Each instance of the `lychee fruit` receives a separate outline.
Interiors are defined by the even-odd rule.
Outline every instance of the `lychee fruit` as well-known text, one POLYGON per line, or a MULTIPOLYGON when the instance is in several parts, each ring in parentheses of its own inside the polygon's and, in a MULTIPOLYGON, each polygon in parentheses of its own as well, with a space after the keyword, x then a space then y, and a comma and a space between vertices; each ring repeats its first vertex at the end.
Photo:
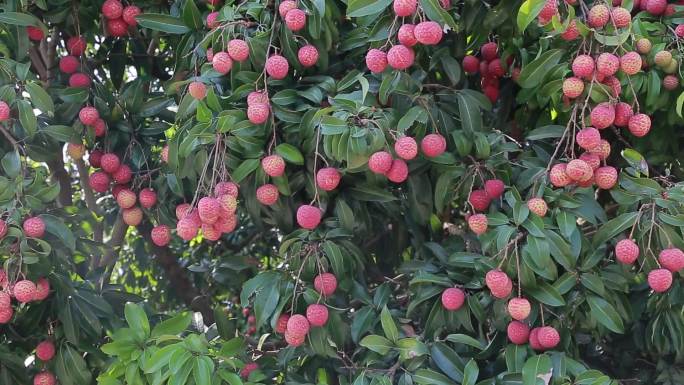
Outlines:
POLYGON ((677 248, 672 247, 663 250, 659 253, 659 257, 658 259, 661 266, 666 269, 673 273, 677 272, 684 268, 684 252, 677 248))
POLYGON ((45 233, 46 226, 43 220, 39 217, 28 217, 23 223, 23 229, 25 236, 33 238, 42 238, 45 233))
POLYGON ((283 334, 286 332, 287 328, 287 323, 290 317, 288 314, 281 314, 278 319, 276 324, 275 331, 276 333, 283 334))
POLYGON ((296 215, 296 219, 299 226, 305 229, 312 230, 316 228, 320 223, 322 214, 321 210, 317 207, 310 205, 301 205, 298 209, 296 215))
POLYGON ((306 310, 306 317, 311 326, 316 327, 320 327, 324 326, 327 322, 328 318, 328 310, 326 306, 321 304, 310 304, 306 310))
POLYGON ((157 194, 153 189, 149 188, 143 188, 139 193, 139 200, 142 207, 148 209, 152 207, 156 204, 157 198, 157 194))
POLYGON ((108 19, 116 19, 122 16, 123 11, 123 7, 122 3, 118 0, 106 0, 102 5, 101 10, 104 17, 108 19))
POLYGON ((50 285, 49 281, 45 278, 41 278, 36 281, 36 289, 34 295, 34 301, 41 301, 45 299, 49 296, 50 290, 50 285))
POLYGON ((112 175, 113 180, 118 184, 124 184, 129 182, 132 178, 132 172, 129 166, 122 163, 119 167, 112 175))
POLYGON ((7 324, 11 319, 14 313, 13 309, 11 306, 7 306, 9 307, 0 308, 0 324, 7 324))
POLYGON ((268 58, 265 65, 266 70, 267 74, 277 80, 285 79, 289 70, 289 65, 287 61, 283 56, 279 55, 273 55, 268 58))
POLYGON ((33 385, 55 385, 56 383, 56 379, 54 375, 50 372, 46 371, 44 371, 35 375, 33 379, 33 385))
POLYGON ((641 38, 637 40, 636 45, 637 50, 640 54, 644 54, 645 55, 649 54, 652 48, 652 44, 650 40, 646 38, 641 38))
POLYGON ((491 199, 485 190, 481 189, 473 190, 469 195, 468 201, 472 206, 474 210, 479 211, 486 211, 489 206, 491 202, 491 199))
POLYGON ((474 56, 470 55, 466 55, 463 59, 462 64, 463 71, 469 74, 474 74, 478 72, 479 70, 480 63, 478 58, 474 56))
POLYGON ((176 228, 177 233, 183 240, 188 241, 194 238, 198 234, 199 227, 191 217, 184 217, 178 221, 176 228))
POLYGON ((594 172, 594 178, 596 183, 599 188, 607 190, 613 188, 617 182, 618 176, 618 172, 614 167, 610 166, 606 166, 598 168, 594 172))
POLYGON ((576 98, 582 94, 584 90, 584 81, 577 77, 571 77, 564 80, 562 88, 564 95, 572 99, 576 98))
POLYGON ((123 8, 122 17, 125 23, 126 23, 130 26, 136 26, 137 24, 136 16, 140 15, 142 12, 140 8, 134 5, 129 5, 123 8))
POLYGON ((385 151, 379 151, 372 154, 369 159, 368 164, 369 169, 374 173, 379 174, 386 174, 390 169, 392 165, 393 160, 392 155, 385 151))
POLYGON ((532 198, 527 202, 527 206, 530 211, 541 217, 543 217, 546 215, 548 208, 547 204, 542 198, 534 197, 536 198, 532 198))
POLYGON ((28 26, 26 29, 28 37, 31 41, 42 41, 45 36, 42 30, 39 28, 31 26, 28 26))
POLYGON ((36 355, 40 360, 45 362, 50 360, 54 357, 55 353, 55 347, 52 341, 46 340, 39 343, 36 347, 36 355))
POLYGON ((441 297, 441 301, 442 305, 446 310, 451 311, 455 311, 461 308, 465 301, 465 294, 463 290, 459 288, 448 288, 443 291, 441 297))
POLYGON ((216 28, 219 24, 217 20, 218 16, 219 16, 219 12, 212 12, 207 15, 206 20, 206 24, 208 28, 212 29, 216 28))
POLYGON ((667 1, 665 0, 642 0, 645 1, 645 10, 649 13, 653 15, 660 15, 664 13, 666 11, 667 7, 667 1))
POLYGON ((306 24, 306 14, 302 9, 295 8, 288 11, 285 17, 285 23, 288 29, 295 32, 302 30, 306 24))
POLYGON ((162 247, 168 245, 170 241, 171 237, 171 232, 168 226, 164 225, 158 225, 153 228, 150 235, 153 243, 158 246, 162 247))
MULTIPOLYGON (((8 231, 8 227, 7 222, 1 219, 0 220, 0 241, 3 237, 4 238, 8 231)), ((2 307, 1 304, 0 307, 2 307)))
POLYGON ((405 161, 401 159, 394 159, 390 168, 386 174, 387 178, 392 182, 397 183, 401 183, 405 181, 408 177, 409 170, 407 165, 405 161))
POLYGON ((501 299, 509 296, 512 290, 512 282, 505 272, 498 270, 491 270, 486 274, 485 279, 486 286, 488 287, 494 297, 501 299))
POLYGON ((629 104, 622 102, 620 102, 615 105, 615 118, 613 124, 618 127, 627 127, 630 119, 633 114, 633 110, 629 104))
POLYGON ((76 72, 71 75, 69 79, 69 86, 75 88, 85 88, 90 86, 90 77, 87 75, 83 73, 76 72))
POLYGON ((507 330, 507 334, 508 338, 513 344, 520 345, 527 343, 529 338, 530 331, 529 327, 525 324, 519 321, 513 321, 508 324, 507 330))
POLYGON ((210 197, 204 197, 199 200, 198 205, 198 213, 200 218, 203 223, 213 224, 218 218, 221 207, 220 203, 216 198, 210 197))
POLYGON ((584 54, 578 56, 573 60, 572 67, 572 71, 575 76, 581 78, 591 78, 594 71, 595 65, 593 58, 588 55, 584 54))
POLYGON ((397 70, 403 70, 408 68, 413 64, 415 59, 415 55, 414 51, 410 48, 399 44, 394 46, 387 51, 387 56, 388 64, 393 68, 397 70))
POLYGON ((417 143, 414 138, 407 136, 403 136, 396 141, 394 147, 396 154, 401 158, 406 160, 410 160, 416 157, 418 152, 418 147, 417 143))
POLYGON ((484 189, 489 199, 497 199, 503 194, 505 189, 505 185, 503 181, 499 179, 491 179, 486 181, 484 185, 484 189))
POLYGON ((638 246, 633 240, 629 239, 623 239, 618 241, 615 247, 615 251, 616 259, 620 262, 624 264, 633 264, 639 256, 640 251, 638 246))
MULTIPOLYGON (((397 33, 397 38, 399 43, 407 47, 411 47, 415 46, 418 42, 414 35, 415 25, 411 24, 403 24, 399 29, 397 33)), ((464 67, 464 71, 466 71, 464 67)))
POLYGON ((258 364, 254 362, 249 362, 245 364, 245 366, 241 369, 240 374, 241 378, 246 379, 248 379, 251 373, 259 368, 258 364))
POLYGON ((293 333, 286 331, 284 334, 285 339, 289 346, 295 347, 299 346, 303 344, 305 340, 305 334, 304 336, 294 335, 293 333))
POLYGON ((338 186, 341 179, 341 176, 338 170, 332 167, 327 167, 319 170, 316 175, 316 180, 318 187, 325 191, 332 191, 338 186))
POLYGON ((596 70, 600 73, 605 76, 610 76, 616 73, 620 67, 620 59, 616 56, 610 53, 606 53, 604 52, 599 55, 596 61, 596 70))
POLYGON ((295 1, 291 0, 285 0, 280 3, 279 8, 279 14, 281 18, 285 18, 287 13, 291 10, 297 8, 297 5, 295 1))
POLYGON ((537 336, 540 345, 545 349, 553 349, 559 344, 560 340, 560 336, 557 330, 550 326, 544 326, 539 329, 537 336))
POLYGON ((68 55, 70 56, 65 56, 60 59, 59 64, 60 71, 66 74, 71 74, 77 71, 80 64, 78 58, 68 55))
POLYGON ((205 98, 207 93, 207 88, 205 84, 201 82, 197 81, 194 81, 189 84, 188 89, 190 94, 194 99, 201 100, 205 98))
POLYGON ((238 221, 237 215, 233 214, 229 214, 228 216, 220 216, 216 222, 213 225, 218 232, 222 233, 231 233, 237 227, 238 221))
POLYGON ((393 0, 393 9, 395 13, 398 17, 402 17, 411 16, 416 11, 417 7, 417 0, 393 0))
POLYGON ((566 169, 566 173, 572 180, 580 182, 585 182, 592 178, 593 174, 593 170, 589 164, 584 161, 580 159, 574 159, 568 163, 566 169))
POLYGON ((658 293, 662 293, 666 291, 671 287, 673 280, 672 272, 670 270, 663 268, 658 268, 660 269, 655 269, 649 272, 647 280, 651 289, 658 293))
POLYGON ((602 139, 599 145, 596 147, 590 150, 590 152, 599 156, 601 160, 607 159, 610 154, 611 150, 611 148, 610 143, 604 139, 602 139))
POLYGON ((576 39, 579 37, 580 33, 578 28, 576 19, 572 19, 568 24, 567 28, 564 32, 560 34, 561 38, 566 41, 571 41, 576 39))
POLYGON ((560 163, 553 166, 550 170, 549 175, 549 179, 552 184, 556 187, 563 187, 568 185, 573 181, 567 176, 566 169, 567 165, 563 163, 560 163))
POLYGON ((538 15, 541 24, 547 24, 552 18, 552 17, 558 13, 558 7, 557 0, 546 0, 544 5, 538 15))
POLYGON ((651 125, 651 120, 649 116, 643 113, 639 113, 630 117, 628 125, 629 130, 634 136, 638 137, 642 137, 646 135, 650 131, 651 125))
MULTIPOLYGON (((667 90, 672 90, 676 89, 679 85, 679 80, 676 76, 672 75, 667 75, 663 78, 662 83, 663 87, 667 90)), ((684 26, 684 24, 681 25, 684 26)))
POLYGON ((590 114, 591 125, 598 129, 604 129, 610 126, 614 122, 615 116, 615 109, 610 103, 604 102, 599 104, 593 108, 590 114))
POLYGON ((117 202, 120 207, 125 209, 130 208, 134 206, 137 200, 136 194, 129 189, 124 189, 118 193, 116 197, 117 202))
POLYGON ((299 49, 297 54, 299 62, 303 67, 307 68, 315 66, 318 61, 319 57, 319 53, 316 47, 310 44, 304 46, 299 49))
POLYGON ((440 155, 445 152, 447 143, 445 138, 441 134, 435 133, 433 134, 429 134, 424 137, 421 142, 421 150, 425 156, 431 158, 436 157, 440 155))
POLYGON ((508 312, 514 320, 522 321, 528 317, 531 311, 531 305, 529 301, 525 298, 520 297, 516 297, 509 300, 507 307, 508 312))
POLYGON ((593 28, 601 28, 605 26, 609 21, 610 13, 608 7, 603 4, 597 4, 590 9, 587 17, 588 25, 593 28))
POLYGON ((227 52, 232 60, 235 60, 239 62, 242 62, 248 59, 249 55, 249 47, 246 41, 241 39, 233 39, 228 42, 227 48, 227 52))
POLYGON ((576 137, 577 144, 582 148, 586 150, 589 150, 595 147, 600 143, 601 137, 599 132, 596 128, 592 127, 587 127, 577 132, 576 137))
POLYGON ((498 47, 497 43, 493 42, 490 42, 483 44, 480 49, 483 60, 488 62, 498 57, 498 47))
POLYGON ((86 40, 80 36, 72 36, 67 40, 66 44, 67 50, 71 56, 79 56, 83 54, 87 46, 86 40))
POLYGON ((27 303, 33 301, 35 297, 36 286, 32 281, 28 280, 22 280, 15 283, 15 284, 12 288, 12 292, 15 298, 21 303, 27 303))
POLYGON ((616 7, 611 10, 611 17, 615 26, 618 28, 624 28, 629 26, 631 21, 631 16, 630 12, 626 9, 622 7, 616 7))
POLYGON ((264 205, 270 206, 276 203, 279 197, 279 192, 276 186, 272 184, 265 184, 256 189, 256 197, 259 202, 264 205))
POLYGON ((137 226, 141 223, 143 216, 142 210, 138 207, 134 207, 132 208, 124 209, 122 213, 123 221, 129 226, 133 226, 133 227, 137 226))
POLYGON ((269 104, 269 99, 267 93, 264 91, 254 91, 250 92, 247 98, 247 104, 248 106, 254 104, 269 104))
POLYGON ((303 337, 307 335, 310 329, 310 325, 309 322, 305 316, 298 314, 293 314, 289 319, 287 325, 287 333, 297 336, 303 337))
POLYGON ((386 68, 388 64, 387 54, 379 49, 370 49, 366 55, 365 61, 367 66, 372 73, 379 73, 383 72, 386 68))
POLYGON ((110 177, 105 172, 97 171, 89 176, 88 186, 96 192, 100 193, 104 193, 109 189, 110 183, 110 177))
POLYGON ((639 53, 632 51, 621 56, 620 61, 620 67, 623 72, 627 75, 634 75, 638 73, 642 68, 642 59, 639 53))
POLYGON ((99 119, 99 113, 95 107, 83 107, 79 112, 79 119, 83 125, 90 125, 94 124, 97 119, 99 119))
POLYGON ((662 51, 657 52, 654 57, 654 61, 657 66, 662 68, 666 67, 672 62, 673 58, 671 52, 670 52, 666 50, 662 50, 662 51))
POLYGON ((93 124, 94 132, 96 137, 101 137, 105 135, 107 131, 107 127, 105 122, 102 118, 95 120, 97 121, 93 124))
POLYGON ((257 103, 253 103, 255 104, 248 105, 247 111, 247 115, 248 119, 252 124, 259 125, 264 123, 267 121, 270 114, 270 106, 267 104, 257 103))
POLYGON ((331 296, 336 291, 337 285, 337 280, 335 275, 331 273, 321 273, 314 278, 314 287, 317 292, 326 297, 331 296))
POLYGON ((487 231, 488 225, 488 220, 485 214, 475 214, 470 216, 469 216, 467 220, 468 224, 470 230, 477 235, 482 235, 487 231))
POLYGON ((285 161, 281 156, 277 155, 269 155, 262 159, 261 164, 263 171, 268 175, 272 177, 279 177, 283 175, 285 171, 285 161))
POLYGON ((443 31, 441 26, 437 22, 431 21, 425 21, 417 24, 414 30, 414 34, 418 42, 425 45, 437 45, 442 39, 443 35, 443 31))
MULTIPOLYGON (((233 63, 229 53, 225 52, 218 52, 214 54, 211 64, 214 70, 219 73, 224 75, 230 72, 232 68, 233 63)), ((203 98, 197 98, 202 100, 203 98)))
POLYGON ((107 20, 106 26, 108 34, 111 36, 118 37, 126 36, 128 33, 128 24, 121 18, 111 20, 107 20))
POLYGON ((210 241, 216 241, 220 239, 222 232, 219 230, 212 224, 207 223, 203 223, 201 227, 202 231, 202 234, 204 238, 210 241))

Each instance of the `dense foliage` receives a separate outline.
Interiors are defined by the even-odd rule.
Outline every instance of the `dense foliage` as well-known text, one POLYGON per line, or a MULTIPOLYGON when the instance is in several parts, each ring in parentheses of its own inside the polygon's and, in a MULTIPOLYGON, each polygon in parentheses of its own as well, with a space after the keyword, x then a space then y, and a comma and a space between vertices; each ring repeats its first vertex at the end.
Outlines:
POLYGON ((684 166, 680 163, 684 6, 660 0, 307 0, 107 1, 7 0, 0 7, 0 326, 0 384, 197 384, 249 383, 330 384, 678 384, 684 382, 684 251, 684 166))

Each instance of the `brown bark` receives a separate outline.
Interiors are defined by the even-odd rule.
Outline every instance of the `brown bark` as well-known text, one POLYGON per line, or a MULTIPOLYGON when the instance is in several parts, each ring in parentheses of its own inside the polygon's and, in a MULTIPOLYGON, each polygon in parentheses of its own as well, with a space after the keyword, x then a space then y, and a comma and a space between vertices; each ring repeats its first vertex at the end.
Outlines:
POLYGON ((47 162, 52 177, 59 183, 60 189, 58 200, 59 205, 63 207, 72 205, 72 191, 71 178, 69 174, 65 169, 65 166, 60 156, 47 162))

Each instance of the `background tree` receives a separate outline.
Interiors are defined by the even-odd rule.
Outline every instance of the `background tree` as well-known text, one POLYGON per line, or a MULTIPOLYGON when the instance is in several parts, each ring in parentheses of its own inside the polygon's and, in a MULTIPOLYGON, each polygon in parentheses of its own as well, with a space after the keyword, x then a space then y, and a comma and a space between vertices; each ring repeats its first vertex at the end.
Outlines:
POLYGON ((7 1, 0 8, 0 255, 4 264, 0 274, 0 384, 231 384, 250 383, 391 384, 681 384, 684 326, 680 270, 684 267, 684 195, 679 150, 683 94, 680 87, 684 6, 663 0, 621 1, 530 0, 520 1, 355 0, 122 2, 117 0, 75 2, 7 1))

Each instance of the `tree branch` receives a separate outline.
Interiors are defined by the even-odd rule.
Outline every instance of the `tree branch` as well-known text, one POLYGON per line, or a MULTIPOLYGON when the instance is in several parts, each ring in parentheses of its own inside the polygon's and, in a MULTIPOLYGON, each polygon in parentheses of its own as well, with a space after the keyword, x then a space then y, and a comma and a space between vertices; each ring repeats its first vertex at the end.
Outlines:
POLYGON ((63 159, 59 156, 47 162, 50 171, 53 178, 58 182, 60 189, 58 200, 59 205, 63 207, 72 205, 72 193, 71 178, 69 174, 65 169, 63 159))
POLYGON ((42 81, 46 81, 48 78, 47 70, 46 66, 41 57, 41 54, 35 46, 31 46, 29 49, 29 54, 31 62, 33 66, 36 70, 38 72, 39 76, 42 81))

